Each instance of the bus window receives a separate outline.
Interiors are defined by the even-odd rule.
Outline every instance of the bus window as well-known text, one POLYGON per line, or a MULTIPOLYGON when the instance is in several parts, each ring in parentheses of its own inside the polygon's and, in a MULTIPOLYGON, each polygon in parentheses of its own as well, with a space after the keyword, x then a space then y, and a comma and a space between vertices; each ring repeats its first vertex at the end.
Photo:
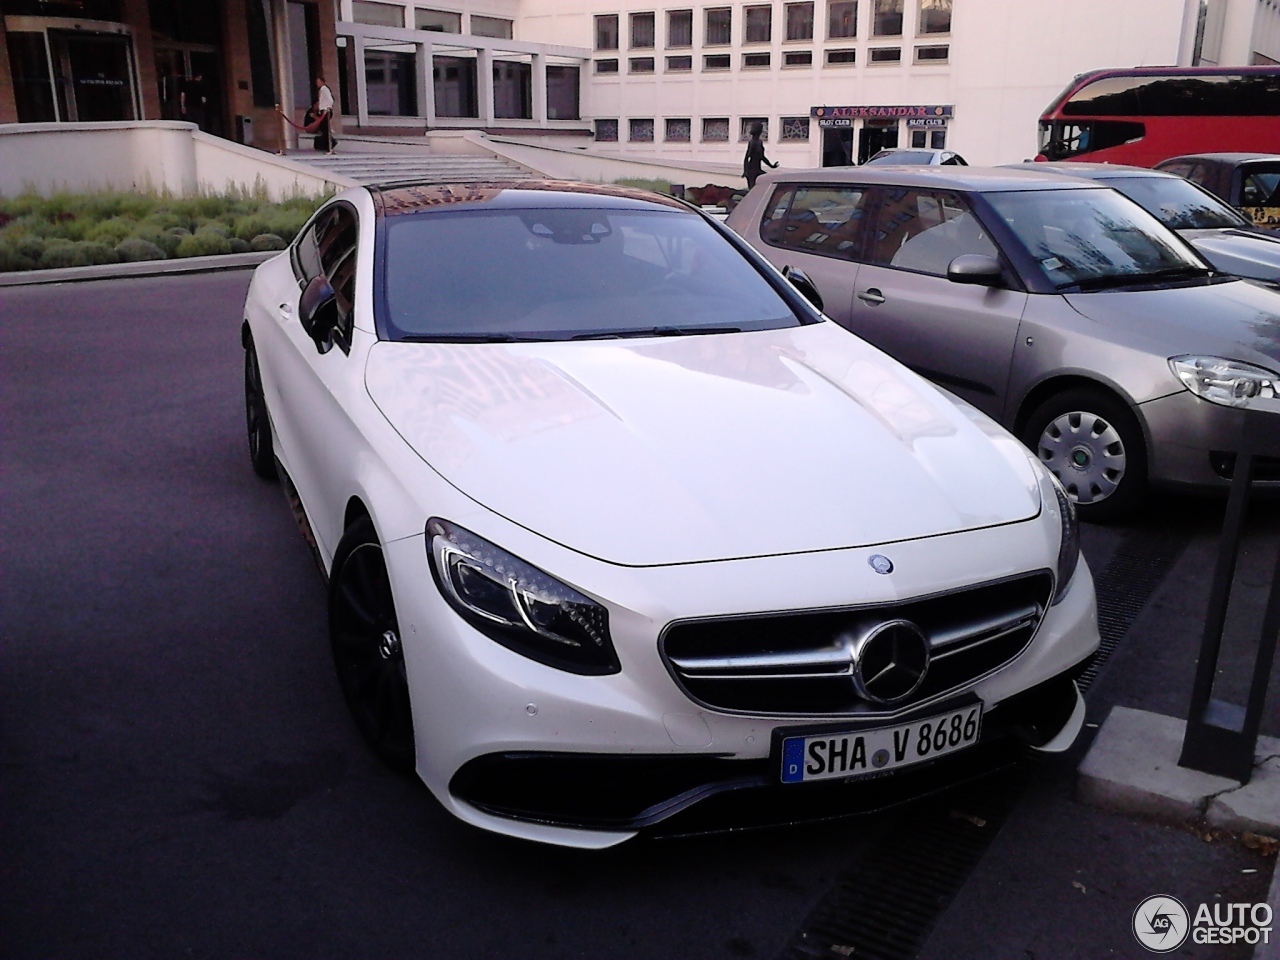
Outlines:
POLYGON ((1094 120, 1092 121, 1041 123, 1041 152, 1048 160, 1065 160, 1090 152, 1133 142, 1142 138, 1146 132, 1142 122, 1094 120))

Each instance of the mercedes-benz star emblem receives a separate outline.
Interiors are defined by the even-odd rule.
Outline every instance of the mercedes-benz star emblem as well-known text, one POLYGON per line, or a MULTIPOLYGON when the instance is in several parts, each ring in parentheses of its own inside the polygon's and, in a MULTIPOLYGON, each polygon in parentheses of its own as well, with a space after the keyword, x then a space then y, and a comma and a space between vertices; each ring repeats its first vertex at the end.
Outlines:
POLYGON ((930 649, 928 639, 916 624, 905 620, 894 620, 879 624, 867 632, 854 646, 852 675, 856 692, 865 699, 880 704, 897 704, 912 695, 924 680, 930 662, 930 649))
POLYGON ((892 561, 886 556, 878 554, 873 554, 868 558, 868 562, 871 567, 877 574, 886 575, 892 572, 894 568, 892 561))

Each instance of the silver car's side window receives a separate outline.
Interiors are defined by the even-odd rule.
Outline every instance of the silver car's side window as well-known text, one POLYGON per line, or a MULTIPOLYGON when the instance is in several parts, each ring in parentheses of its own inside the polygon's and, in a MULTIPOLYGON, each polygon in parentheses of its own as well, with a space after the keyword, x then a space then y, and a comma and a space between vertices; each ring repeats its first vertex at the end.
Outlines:
POLYGON ((983 227, 955 193, 935 191, 924 191, 905 188, 891 188, 885 192, 881 205, 872 247, 868 262, 945 277, 949 263, 962 254, 978 254, 998 258, 997 249, 983 227))
POLYGON ((767 206, 761 229, 761 237, 771 245, 835 258, 853 260, 858 259, 862 248, 864 216, 868 191, 863 187, 828 184, 812 184, 778 187, 767 206))

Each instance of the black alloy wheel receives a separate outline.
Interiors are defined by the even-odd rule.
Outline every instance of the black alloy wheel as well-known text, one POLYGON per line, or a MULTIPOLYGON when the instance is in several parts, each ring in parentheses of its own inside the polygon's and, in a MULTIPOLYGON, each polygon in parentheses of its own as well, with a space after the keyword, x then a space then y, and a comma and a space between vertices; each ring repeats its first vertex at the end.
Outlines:
POLYGON ((260 368, 254 346, 251 342, 245 349, 245 366, 244 370, 246 423, 249 454, 254 473, 265 479, 274 480, 278 478, 275 463, 271 430, 262 384, 260 368))
POLYGON ((409 690, 397 617, 383 553, 371 520, 362 516, 345 531, 336 551, 329 584, 329 627, 332 652, 340 686, 357 727, 378 757, 395 770, 406 773, 414 770, 416 756, 409 690))
POLYGON ((1126 403, 1100 389, 1072 388, 1045 400, 1030 415, 1021 434, 1023 441, 1058 479, 1076 506, 1081 521, 1106 522, 1122 520, 1135 512, 1145 499, 1147 480, 1147 460, 1142 428, 1126 403))

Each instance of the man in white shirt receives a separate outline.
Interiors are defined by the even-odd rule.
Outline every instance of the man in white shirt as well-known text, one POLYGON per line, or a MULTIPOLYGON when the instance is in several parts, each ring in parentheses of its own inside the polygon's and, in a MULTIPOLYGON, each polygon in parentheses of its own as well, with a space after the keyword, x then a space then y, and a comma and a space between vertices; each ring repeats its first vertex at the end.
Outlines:
POLYGON ((317 91, 317 97, 314 109, 315 116, 317 121, 315 146, 317 150, 323 150, 332 155, 336 146, 336 140, 332 137, 331 124, 335 103, 334 97, 323 76, 318 74, 315 79, 315 84, 317 91))

